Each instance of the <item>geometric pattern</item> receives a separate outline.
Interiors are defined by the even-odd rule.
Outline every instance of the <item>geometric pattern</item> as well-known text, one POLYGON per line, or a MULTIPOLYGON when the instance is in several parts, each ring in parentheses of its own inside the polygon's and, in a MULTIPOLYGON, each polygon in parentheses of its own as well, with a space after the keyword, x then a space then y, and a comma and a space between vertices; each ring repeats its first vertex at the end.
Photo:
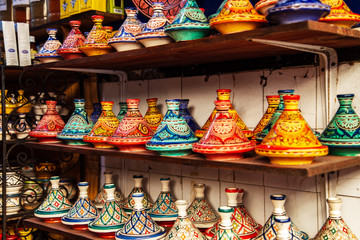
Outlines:
POLYGON ((95 219, 94 221, 89 224, 89 225, 97 227, 102 227, 105 229, 110 226, 122 225, 127 221, 129 220, 129 217, 116 201, 108 201, 110 202, 106 202, 100 213, 95 219))
POLYGON ((319 232, 315 237, 314 240, 355 240, 357 239, 350 229, 341 217, 341 219, 330 219, 329 217, 319 232))
POLYGON ((153 203, 149 195, 143 191, 142 187, 134 187, 133 189, 125 201, 124 208, 127 211, 132 211, 133 208, 135 204, 135 202, 132 196, 134 192, 135 193, 144 193, 144 197, 142 201, 143 207, 147 210, 151 209, 153 207, 153 203))
MULTIPOLYGON (((104 188, 104 186, 102 186, 102 187, 99 191, 98 195, 95 197, 94 202, 97 206, 98 208, 102 208, 105 203, 106 203, 107 199, 107 194, 104 188)), ((122 206, 124 199, 124 197, 118 188, 116 186, 114 194, 115 196, 115 201, 117 201, 120 206, 122 206)))
POLYGON ((220 219, 220 217, 216 211, 210 205, 205 198, 201 198, 197 199, 197 197, 191 204, 187 210, 187 215, 189 216, 190 220, 196 224, 207 223, 215 222, 220 219))
POLYGON ((64 217, 74 219, 82 219, 82 220, 86 219, 93 220, 98 215, 98 211, 95 206, 88 197, 86 198, 79 198, 73 206, 69 211, 64 217))
POLYGON ((188 217, 184 218, 183 218, 178 217, 176 221, 171 229, 166 236, 165 239, 166 240, 206 240, 206 238, 200 231, 200 230, 195 227, 188 217))
POLYGON ((215 234, 212 239, 213 240, 240 240, 243 238, 241 238, 234 233, 232 229, 224 229, 220 228, 215 234))
POLYGON ((47 215, 52 214, 59 214, 56 212, 62 212, 66 211, 70 209, 72 205, 69 201, 64 195, 62 191, 58 188, 56 189, 52 189, 44 201, 35 211, 35 213, 40 214, 42 214, 42 212, 46 212, 47 215))
POLYGON ((175 203, 175 199, 170 192, 161 192, 157 199, 152 208, 149 212, 150 215, 177 215, 178 210, 177 209, 175 203))
POLYGON ((158 233, 161 230, 159 226, 150 218, 145 210, 140 210, 142 211, 133 211, 130 217, 130 220, 126 222, 124 226, 120 231, 122 234, 135 235, 145 235, 158 233))

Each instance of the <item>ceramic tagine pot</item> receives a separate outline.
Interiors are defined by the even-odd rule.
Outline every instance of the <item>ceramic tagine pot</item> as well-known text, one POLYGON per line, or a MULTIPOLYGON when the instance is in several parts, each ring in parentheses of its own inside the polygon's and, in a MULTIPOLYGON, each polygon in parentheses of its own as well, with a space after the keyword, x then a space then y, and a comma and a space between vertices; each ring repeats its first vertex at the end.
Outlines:
MULTIPOLYGON (((23 187, 24 183, 24 179, 23 178, 17 171, 13 171, 10 169, 6 169, 6 183, 5 181, 6 187, 6 194, 11 194, 11 195, 19 193, 23 187)), ((2 187, 3 183, 2 174, 0 177, 0 194, 2 194, 2 187)), ((3 169, 1 168, 0 168, 1 171, 3 169)))
POLYGON ((102 109, 102 113, 98 120, 89 134, 83 137, 83 141, 85 142, 89 142, 93 144, 95 148, 113 148, 114 146, 107 143, 108 138, 114 133, 116 129, 119 124, 119 121, 114 114, 112 110, 112 109, 114 102, 110 101, 103 101, 102 103, 101 101, 102 109))
POLYGON ((210 19, 210 26, 218 31, 223 34, 228 34, 245 31, 252 30, 259 27, 263 25, 267 22, 264 16, 257 13, 253 6, 249 0, 223 0, 226 2, 221 10, 218 15, 210 19))
POLYGON ((172 227, 174 223, 178 216, 178 210, 176 207, 175 203, 175 199, 170 190, 170 178, 162 178, 160 179, 161 185, 161 191, 157 199, 154 203, 153 207, 151 208, 149 212, 149 216, 161 226, 168 228, 172 227))
POLYGON ((114 238, 116 232, 123 227, 125 223, 129 220, 129 216, 126 213, 121 207, 115 199, 114 194, 115 188, 115 184, 104 185, 104 188, 107 193, 107 200, 99 215, 93 221, 89 223, 88 227, 89 231, 97 233, 99 237, 106 238, 114 238))
POLYGON ((120 123, 122 120, 125 116, 128 110, 127 103, 125 102, 119 102, 120 110, 117 116, 117 117, 120 123))
POLYGON ((19 114, 19 118, 14 122, 13 127, 15 130, 15 134, 17 139, 23 139, 27 138, 31 130, 31 128, 27 122, 26 119, 26 115, 24 114, 19 114))
POLYGON ((350 9, 343 0, 321 0, 322 3, 331 6, 331 10, 329 14, 325 17, 319 19, 319 21, 333 24, 344 27, 349 27, 349 28, 359 23, 360 21, 360 15, 352 12, 350 9))
POLYGON ((201 232, 205 232, 206 229, 211 227, 221 218, 218 214, 212 207, 208 201, 205 197, 204 193, 205 189, 205 184, 196 184, 194 185, 195 193, 195 198, 187 210, 187 214, 189 218, 194 224, 201 232))
POLYGON ((138 49, 142 48, 142 45, 136 40, 135 36, 140 33, 142 32, 141 21, 137 18, 138 10, 135 8, 125 8, 125 12, 127 16, 127 17, 124 22, 120 27, 113 37, 108 40, 109 45, 110 45, 115 48, 118 52, 131 50, 138 49))
POLYGON ((86 182, 79 182, 78 184, 79 192, 79 196, 76 202, 71 208, 68 213, 61 218, 61 221, 63 224, 71 226, 74 230, 88 230, 88 224, 95 219, 98 214, 98 211, 95 206, 89 198, 88 195, 88 190, 89 184, 86 182))
POLYGON ((146 100, 148 105, 148 108, 146 113, 144 117, 146 122, 150 126, 154 133, 156 131, 161 122, 163 118, 163 116, 157 107, 157 103, 158 99, 156 98, 150 98, 146 100))
POLYGON ((62 58, 67 59, 71 59, 80 58, 85 56, 83 52, 79 50, 79 47, 84 44, 85 40, 84 36, 79 29, 80 25, 81 25, 81 21, 75 20, 73 20, 69 22, 69 23, 72 29, 68 35, 65 39, 62 45, 57 51, 57 52, 62 58))
POLYGON ((69 211, 72 206, 68 199, 64 195, 59 186, 60 176, 54 176, 50 178, 51 185, 51 189, 49 193, 42 204, 36 209, 34 213, 35 217, 41 218, 44 222, 49 223, 56 223, 61 222, 61 217, 65 215, 69 211))
POLYGON ((154 11, 153 15, 150 19, 146 24, 142 32, 135 36, 137 41, 141 42, 145 47, 149 47, 163 45, 172 42, 171 38, 166 35, 163 28, 171 23, 169 21, 163 13, 164 3, 160 2, 154 2, 152 6, 154 11))
POLYGON ((221 217, 221 221, 220 221, 218 230, 217 230, 212 238, 212 240, 239 240, 243 239, 236 234, 233 229, 233 224, 231 220, 231 216, 233 215, 233 208, 225 206, 223 206, 218 208, 219 213, 221 217))
POLYGON ((141 114, 139 110, 139 99, 127 99, 128 110, 125 116, 118 126, 116 130, 112 135, 107 141, 108 144, 115 145, 119 150, 128 152, 141 151, 146 151, 145 144, 153 136, 153 132, 146 122, 144 118, 141 114))
MULTIPOLYGON (((275 195, 271 195, 270 198, 272 202, 274 208, 272 214, 263 226, 264 226, 255 239, 258 240, 275 240, 277 236, 277 229, 275 226, 275 217, 283 216, 287 216, 286 212, 284 207, 286 199, 286 195, 282 195, 279 194, 275 195)), ((288 230, 291 235, 291 239, 296 240, 305 240, 309 239, 309 236, 305 233, 299 230, 294 223, 291 222, 290 229, 288 229, 288 230)))
POLYGON ((93 27, 89 33, 83 45, 82 45, 78 48, 88 56, 90 56, 106 54, 112 51, 112 47, 108 45, 107 40, 107 33, 105 29, 104 31, 102 24, 104 17, 99 15, 93 15, 91 20, 95 23, 93 27))
POLYGON ((186 121, 192 131, 194 132, 201 129, 201 128, 191 114, 188 109, 189 99, 180 99, 179 113, 186 121))
POLYGON ((212 31, 208 22, 207 18, 198 6, 195 0, 188 0, 183 8, 179 12, 174 19, 171 24, 165 27, 165 33, 176 41, 182 41, 193 40, 206 37, 210 35, 212 31))
POLYGON ((278 230, 276 240, 287 240, 291 239, 291 233, 290 235, 289 230, 291 223, 291 219, 287 216, 275 216, 274 221, 275 219, 275 225, 276 225, 278 230))
POLYGON ((21 113, 25 114, 30 112, 32 108, 32 104, 24 95, 24 90, 18 90, 17 104, 18 110, 17 108, 17 112, 21 114, 21 113))
POLYGON ((111 26, 104 26, 103 29, 104 30, 106 31, 106 39, 109 40, 112 36, 113 27, 111 26))
POLYGON ((57 143, 61 142, 60 140, 55 137, 63 130, 65 124, 60 115, 59 115, 55 109, 57 101, 46 101, 47 109, 46 113, 45 114, 35 129, 28 134, 30 135, 28 136, 37 138, 39 142, 46 143, 57 143))
POLYGON ((322 144, 328 146, 330 155, 349 156, 360 156, 360 126, 359 124, 360 120, 358 116, 354 110, 352 106, 352 102, 355 94, 342 94, 337 96, 340 104, 339 108, 330 122, 319 138, 322 144))
POLYGON ((124 206, 124 210, 128 213, 131 213, 134 207, 135 203, 135 201, 133 197, 133 194, 138 193, 142 193, 144 194, 142 202, 143 206, 147 211, 151 209, 152 208, 154 204, 149 195, 145 192, 144 191, 142 185, 143 176, 141 175, 134 175, 133 177, 134 183, 134 187, 128 196, 125 200, 124 206))
POLYGON ((102 107, 100 103, 93 103, 93 111, 91 115, 90 116, 90 117, 94 124, 95 124, 101 115, 102 113, 102 107))
POLYGON ((315 237, 314 240, 322 240, 326 239, 331 240, 345 239, 349 240, 353 240, 357 239, 349 227, 342 218, 340 208, 341 210, 342 201, 341 199, 336 197, 337 198, 329 198, 328 197, 327 202, 329 206, 329 217, 315 237))
POLYGON ((157 151, 160 155, 169 156, 181 156, 191 154, 192 144, 198 141, 193 132, 189 127, 184 118, 179 115, 179 111, 180 99, 167 99, 166 103, 168 110, 162 121, 151 140, 146 143, 146 147, 148 150, 157 151))
POLYGON ((85 145, 89 144, 83 141, 83 137, 90 133, 90 132, 94 125, 92 121, 85 111, 85 100, 83 99, 75 99, 74 101, 75 105, 75 109, 73 113, 63 129, 57 136, 57 138, 64 140, 68 145, 85 145))
POLYGON ((308 20, 317 21, 322 17, 323 17, 330 13, 331 6, 321 3, 320 0, 279 0, 275 6, 267 10, 267 15, 266 17, 269 22, 273 24, 289 24, 308 20))
POLYGON ((116 240, 140 239, 154 240, 159 239, 163 239, 166 233, 165 228, 158 225, 153 220, 148 214, 143 205, 144 193, 134 193, 133 198, 135 202, 134 204, 134 208, 130 216, 130 218, 124 225, 116 234, 116 240))
POLYGON ((294 90, 290 89, 291 90, 279 90, 278 92, 280 99, 278 106, 273 114, 271 118, 261 132, 256 135, 255 136, 256 141, 261 143, 263 139, 264 139, 276 122, 280 116, 284 109, 284 103, 283 96, 288 95, 293 95, 294 90))
MULTIPOLYGON (((107 200, 107 193, 105 189, 105 185, 107 185, 114 184, 113 179, 113 172, 111 171, 105 171, 104 174, 105 182, 104 184, 99 191, 99 192, 95 198, 94 201, 95 206, 99 209, 102 209, 107 200)), ((114 195, 115 201, 117 201, 120 206, 122 206, 124 201, 124 197, 123 195, 117 187, 115 189, 114 195)))
POLYGON ((198 142, 193 145, 193 151, 203 154, 209 160, 219 161, 226 160, 237 160, 242 158, 244 153, 251 151, 255 149, 255 144, 248 140, 240 128, 235 122, 230 115, 229 110, 231 104, 230 100, 216 100, 215 103, 217 111, 214 117, 212 122, 204 135, 198 142))
POLYGON ((178 210, 178 217, 175 222, 173 226, 166 235, 164 240, 182 240, 186 239, 187 240, 206 240, 206 237, 201 233, 199 229, 196 228, 187 215, 186 208, 187 210, 188 202, 185 200, 176 200, 175 204, 178 210))
POLYGON ((267 10, 270 8, 274 7, 278 1, 279 0, 262 0, 258 1, 255 5, 255 10, 261 14, 263 15, 267 15, 267 10))
POLYGON ((268 107, 266 111, 261 119, 254 129, 253 131, 254 137, 253 135, 252 140, 255 140, 256 138, 255 136, 260 133, 262 132, 262 131, 269 122, 272 116, 276 110, 280 102, 280 97, 277 95, 269 95, 267 96, 266 96, 268 104, 268 107))
MULTIPOLYGON (((21 193, 17 192, 19 193, 11 194, 6 193, 6 203, 5 201, 6 209, 6 215, 11 215, 16 214, 20 211, 22 207, 20 203, 21 199, 21 193)), ((2 216, 2 208, 3 204, 2 199, 2 194, 0 194, 0 212, 2 216)), ((17 239, 19 238, 14 238, 17 239)))
POLYGON ((50 28, 46 30, 49 36, 47 40, 37 54, 35 54, 35 59, 40 61, 43 63, 55 62, 61 60, 61 56, 57 54, 57 50, 61 47, 61 43, 56 37, 57 29, 51 28, 50 28))
MULTIPOLYGON (((236 123, 240 128, 245 135, 249 139, 253 136, 253 132, 249 130, 238 114, 234 108, 232 104, 231 103, 229 110, 230 115, 234 120, 236 123)), ((211 114, 201 129, 195 132, 195 136, 199 138, 202 138, 205 133, 210 125, 212 123, 217 111, 215 107, 211 114)), ((230 94, 231 90, 229 89, 218 89, 217 92, 218 95, 217 100, 230 100, 230 94)))
POLYGON ((255 150, 257 154, 269 157, 272 164, 287 165, 295 165, 310 164, 316 156, 323 156, 328 154, 328 147, 322 145, 302 116, 298 109, 298 104, 300 99, 299 95, 283 96, 285 106, 283 112, 271 130, 261 143, 262 144, 257 145, 255 150))

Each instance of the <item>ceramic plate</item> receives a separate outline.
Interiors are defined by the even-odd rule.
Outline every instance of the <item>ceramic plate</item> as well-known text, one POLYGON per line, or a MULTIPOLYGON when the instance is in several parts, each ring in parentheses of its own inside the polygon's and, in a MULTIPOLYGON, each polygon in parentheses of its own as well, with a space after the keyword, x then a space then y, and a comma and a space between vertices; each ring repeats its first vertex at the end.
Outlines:
POLYGON ((185 1, 181 0, 132 0, 135 5, 141 13, 150 18, 152 16, 153 12, 152 6, 153 2, 160 2, 164 3, 164 13, 166 17, 175 17, 181 8, 185 5, 185 1))

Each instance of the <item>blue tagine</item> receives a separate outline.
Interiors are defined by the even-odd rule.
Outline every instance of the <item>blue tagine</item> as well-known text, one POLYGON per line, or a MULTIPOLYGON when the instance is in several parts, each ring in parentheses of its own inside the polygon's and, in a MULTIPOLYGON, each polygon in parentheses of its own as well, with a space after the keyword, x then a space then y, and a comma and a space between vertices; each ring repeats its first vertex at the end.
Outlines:
POLYGON ((192 40, 207 37, 211 34, 212 30, 210 29, 210 25, 205 15, 198 6, 195 0, 188 0, 183 8, 179 12, 176 16, 173 22, 169 25, 165 27, 165 33, 176 41, 181 41, 192 40))
POLYGON ((68 225, 77 230, 88 230, 88 224, 95 219, 98 214, 98 210, 97 210, 95 205, 91 201, 88 196, 88 189, 89 183, 85 182, 78 183, 79 193, 79 197, 75 203, 66 215, 61 218, 61 222, 66 225, 68 225))
POLYGON ((191 114, 188 109, 189 99, 181 99, 180 101, 180 105, 179 110, 180 116, 182 116, 186 121, 189 126, 194 133, 195 133, 196 130, 200 130, 201 128, 197 122, 196 121, 191 114))
POLYGON ((74 101, 75 105, 75 109, 73 113, 63 129, 57 136, 57 138, 64 140, 69 145, 87 145, 88 143, 83 142, 83 137, 85 136, 92 130, 93 126, 93 122, 87 114, 85 110, 85 100, 83 99, 75 99, 74 101))
POLYGON ((323 3, 319 0, 279 0, 277 4, 273 7, 268 9, 266 17, 269 22, 273 24, 287 24, 299 22, 308 20, 317 21, 322 17, 326 16, 330 13, 331 7, 323 3))
POLYGON ((100 103, 93 103, 93 111, 91 115, 90 114, 90 118, 93 122, 95 124, 99 118, 102 112, 102 107, 100 103))
POLYGON ((144 195, 143 193, 134 193, 133 198, 135 202, 134 208, 131 214, 130 218, 121 229, 117 232, 115 236, 117 240, 141 239, 153 240, 160 239, 164 237, 166 233, 165 229, 157 224, 153 220, 147 213, 143 206, 142 202, 144 195))
POLYGON ((61 56, 57 54, 57 50, 61 47, 61 43, 56 37, 57 29, 51 28, 46 29, 46 30, 49 36, 47 40, 37 54, 35 54, 35 58, 43 63, 53 62, 61 60, 61 56))
POLYGON ((169 156, 181 156, 190 154, 192 151, 192 144, 199 140, 195 137, 194 133, 186 122, 184 118, 180 116, 179 111, 180 99, 171 99, 165 101, 168 108, 168 110, 161 123, 158 127, 151 140, 146 143, 146 148, 154 151, 158 151, 160 155, 169 156))

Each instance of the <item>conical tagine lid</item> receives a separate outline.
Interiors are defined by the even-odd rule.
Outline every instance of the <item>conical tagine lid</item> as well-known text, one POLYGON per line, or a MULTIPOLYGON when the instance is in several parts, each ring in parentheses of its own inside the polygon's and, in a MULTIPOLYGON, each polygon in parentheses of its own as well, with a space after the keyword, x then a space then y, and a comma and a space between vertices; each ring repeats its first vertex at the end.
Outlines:
POLYGON ((291 239, 291 235, 289 232, 290 227, 291 223, 291 219, 287 216, 275 216, 274 221, 275 219, 275 225, 276 225, 278 230, 276 240, 287 240, 291 239))
POLYGON ((207 159, 212 160, 228 160, 241 159, 244 152, 251 151, 255 149, 255 144, 249 141, 239 127, 231 117, 229 112, 229 108, 231 104, 230 100, 216 100, 215 103, 217 111, 213 120, 206 132, 199 142, 193 145, 193 151, 201 153, 205 155, 207 159))
POLYGON ((134 182, 134 187, 128 196, 125 200, 124 208, 126 212, 132 212, 133 209, 135 205, 135 201, 133 197, 133 194, 136 193, 143 193, 144 195, 142 199, 142 203, 144 208, 147 210, 151 209, 152 208, 154 203, 153 202, 148 194, 143 191, 142 184, 143 176, 141 175, 135 175, 133 176, 134 182))
POLYGON ((124 118, 126 114, 128 109, 127 104, 126 102, 119 102, 120 110, 117 116, 117 117, 119 120, 121 122, 123 118, 124 118))
POLYGON ((360 22, 360 15, 352 12, 350 9, 343 0, 321 0, 322 3, 326 4, 331 6, 331 9, 330 14, 323 18, 320 18, 319 21, 326 22, 334 24, 345 27, 351 27, 360 22))
POLYGON ((57 50, 58 54, 62 55, 71 54, 83 54, 79 49, 80 46, 84 44, 85 40, 84 36, 79 29, 80 25, 81 25, 81 21, 75 20, 73 20, 69 22, 69 23, 72 29, 68 35, 65 39, 61 47, 57 50))
POLYGON ((243 239, 236 234, 233 229, 233 226, 231 218, 233 214, 234 209, 230 207, 225 206, 217 208, 221 217, 221 220, 219 224, 219 227, 212 238, 210 239, 215 240, 239 240, 243 239))
POLYGON ((151 128, 153 131, 154 132, 156 131, 161 122, 163 118, 163 116, 157 107, 157 103, 158 99, 156 98, 150 98, 146 100, 148 105, 148 109, 144 117, 147 123, 151 128))
POLYGON ((342 95, 337 95, 340 105, 339 109, 337 111, 327 127, 322 133, 319 139, 320 139, 321 143, 329 147, 329 154, 331 155, 352 156, 356 156, 360 155, 360 120, 358 116, 354 110, 352 106, 352 102, 355 94, 340 94, 342 95))
POLYGON ((59 58, 60 60, 60 56, 57 54, 57 50, 61 47, 61 43, 56 37, 57 29, 53 28, 46 29, 46 30, 49 36, 47 40, 37 54, 35 54, 35 58, 40 58, 38 59, 45 58, 50 58, 48 57, 55 58, 59 58))
POLYGON ((201 129, 201 128, 191 114, 188 109, 189 99, 180 99, 180 103, 179 110, 180 116, 182 116, 186 121, 189 126, 193 132, 194 132, 201 129))
POLYGON ((302 116, 298 109, 298 104, 300 99, 300 95, 293 95, 291 96, 284 96, 284 103, 285 105, 284 110, 275 124, 268 134, 260 144, 256 146, 256 153, 270 158, 270 162, 274 164, 287 165, 295 165, 308 164, 312 163, 314 157, 319 156, 323 156, 328 154, 328 150, 327 146, 323 146, 314 134, 313 132, 302 116))
POLYGON ((165 237, 165 240, 185 240, 183 239, 190 240, 207 240, 207 239, 200 231, 200 230, 195 227, 188 217, 186 211, 188 204, 189 203, 185 200, 177 200, 175 203, 178 210, 178 217, 173 226, 170 230, 165 237))
MULTIPOLYGON (((106 192, 105 185, 107 185, 114 184, 113 179, 113 172, 111 171, 105 171, 104 174, 105 182, 104 184, 97 195, 94 200, 95 206, 99 209, 103 208, 103 207, 107 200, 107 190, 106 192)), ((124 197, 123 195, 117 187, 115 187, 114 197, 116 202, 118 202, 120 206, 122 206, 124 201, 124 197)))
POLYGON ((348 226, 345 222, 341 216, 341 212, 340 210, 342 202, 343 201, 339 198, 329 198, 327 200, 329 207, 329 217, 318 233, 315 237, 314 240, 325 240, 323 239, 334 240, 345 239, 350 240, 354 240, 358 239, 356 237, 348 226))

